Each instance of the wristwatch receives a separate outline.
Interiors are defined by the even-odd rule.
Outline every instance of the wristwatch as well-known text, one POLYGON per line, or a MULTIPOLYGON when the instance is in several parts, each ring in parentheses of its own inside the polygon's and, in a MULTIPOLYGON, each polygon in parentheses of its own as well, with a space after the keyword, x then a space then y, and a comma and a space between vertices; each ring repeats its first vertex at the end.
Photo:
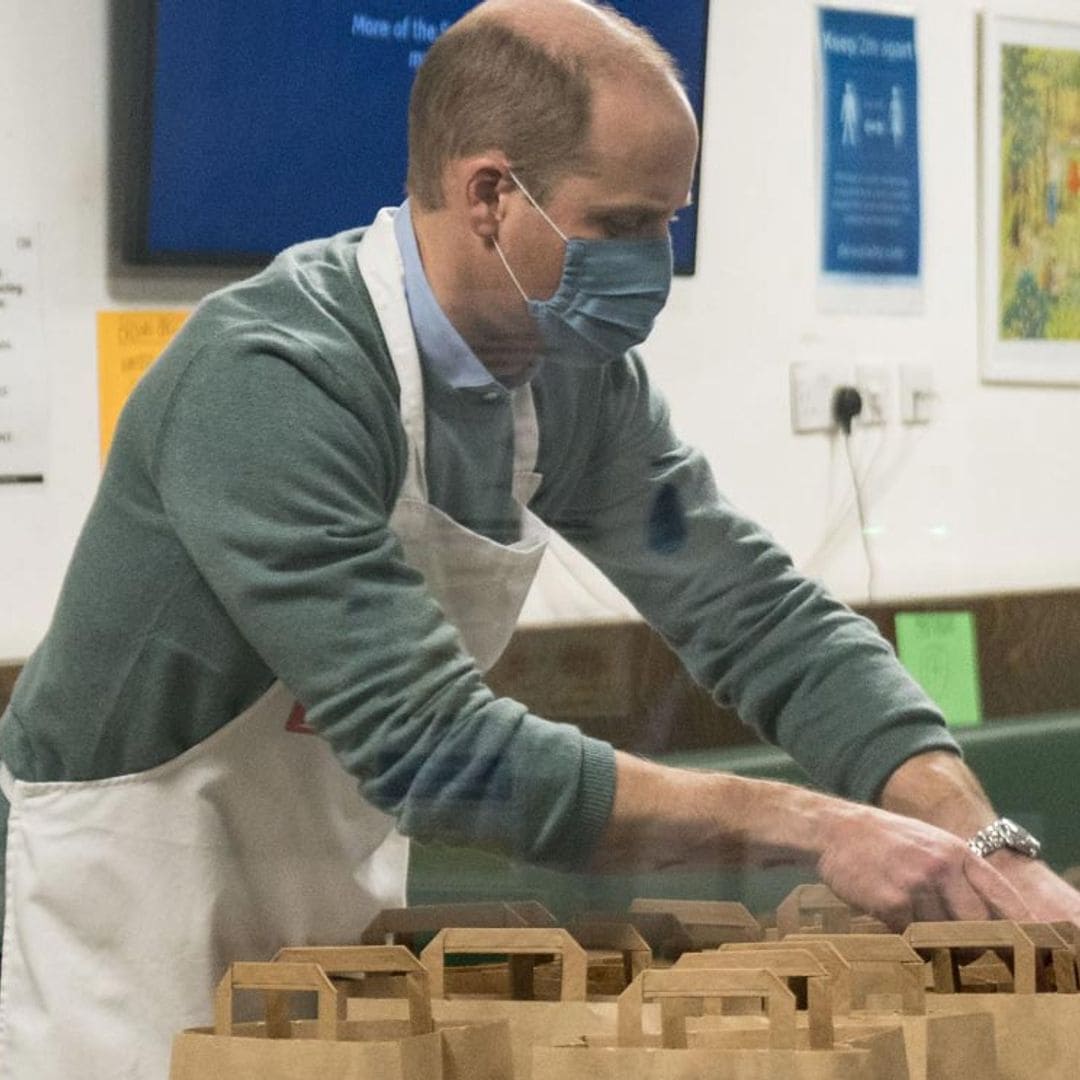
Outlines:
POLYGON ((976 855, 986 857, 1001 849, 1007 848, 1034 859, 1040 855, 1041 843, 1026 830, 1008 818, 999 818, 979 831, 967 841, 967 846, 976 855))

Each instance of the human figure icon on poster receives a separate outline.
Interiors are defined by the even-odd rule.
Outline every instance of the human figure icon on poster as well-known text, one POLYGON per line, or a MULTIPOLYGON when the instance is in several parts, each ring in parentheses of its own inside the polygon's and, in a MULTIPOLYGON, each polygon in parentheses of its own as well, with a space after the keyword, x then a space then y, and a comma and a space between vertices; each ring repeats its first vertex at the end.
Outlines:
POLYGON ((902 91, 900 85, 893 85, 889 109, 890 125, 895 150, 900 150, 904 143, 906 128, 905 108, 902 91))
POLYGON ((848 146, 856 146, 858 141, 859 100, 854 82, 848 80, 845 84, 845 88, 841 104, 841 120, 842 130, 841 145, 848 146))

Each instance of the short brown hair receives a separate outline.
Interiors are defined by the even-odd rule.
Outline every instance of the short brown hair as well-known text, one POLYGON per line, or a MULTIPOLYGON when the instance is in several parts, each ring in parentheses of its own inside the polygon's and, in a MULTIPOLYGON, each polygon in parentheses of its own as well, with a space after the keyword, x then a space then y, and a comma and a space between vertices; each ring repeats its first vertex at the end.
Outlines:
POLYGON ((597 4, 618 32, 613 48, 590 56, 566 51, 556 54, 494 17, 466 18, 448 30, 433 44, 418 72, 410 100, 408 192, 421 209, 434 210, 444 206, 443 175, 447 165, 457 159, 496 148, 503 151, 540 203, 547 199, 556 183, 587 161, 592 109, 592 84, 596 75, 624 72, 628 62, 681 82, 676 63, 648 32, 605 5, 597 4))

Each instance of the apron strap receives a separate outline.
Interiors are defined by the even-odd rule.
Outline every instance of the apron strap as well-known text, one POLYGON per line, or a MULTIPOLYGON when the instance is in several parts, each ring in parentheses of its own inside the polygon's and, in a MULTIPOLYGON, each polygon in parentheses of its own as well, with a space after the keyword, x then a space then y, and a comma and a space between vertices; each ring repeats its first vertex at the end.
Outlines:
POLYGON ((13 801, 15 792, 15 779, 8 768, 4 763, 0 762, 0 792, 10 805, 13 801))
POLYGON ((425 417, 422 370, 404 287, 404 268, 394 231, 392 210, 383 209, 362 237, 357 252, 357 263, 375 308, 388 347, 400 388, 400 413, 407 440, 407 470, 401 496, 427 502, 425 417))
MULTIPOLYGON (((401 418, 408 444, 406 477, 400 496, 425 503, 429 501, 426 477, 426 431, 422 368, 405 293, 403 264, 394 231, 392 210, 382 210, 362 238, 357 253, 357 263, 374 304, 399 382, 401 418)), ((542 480, 536 472, 539 448, 539 429, 531 385, 526 384, 512 391, 514 438, 513 492, 515 498, 523 505, 527 504, 542 480)))

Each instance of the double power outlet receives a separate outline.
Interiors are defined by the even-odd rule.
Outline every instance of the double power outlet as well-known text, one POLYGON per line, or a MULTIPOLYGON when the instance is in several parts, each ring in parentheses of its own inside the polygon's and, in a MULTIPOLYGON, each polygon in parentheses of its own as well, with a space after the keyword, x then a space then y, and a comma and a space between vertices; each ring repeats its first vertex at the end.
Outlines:
POLYGON ((838 430, 833 413, 833 399, 838 388, 853 385, 862 396, 862 411, 855 421, 855 427, 881 426, 892 422, 895 416, 894 401, 898 386, 900 420, 906 424, 926 424, 932 420, 935 394, 932 368, 926 365, 904 363, 895 367, 883 362, 866 362, 850 366, 799 362, 791 365, 790 372, 792 426, 795 433, 828 432, 838 430))

